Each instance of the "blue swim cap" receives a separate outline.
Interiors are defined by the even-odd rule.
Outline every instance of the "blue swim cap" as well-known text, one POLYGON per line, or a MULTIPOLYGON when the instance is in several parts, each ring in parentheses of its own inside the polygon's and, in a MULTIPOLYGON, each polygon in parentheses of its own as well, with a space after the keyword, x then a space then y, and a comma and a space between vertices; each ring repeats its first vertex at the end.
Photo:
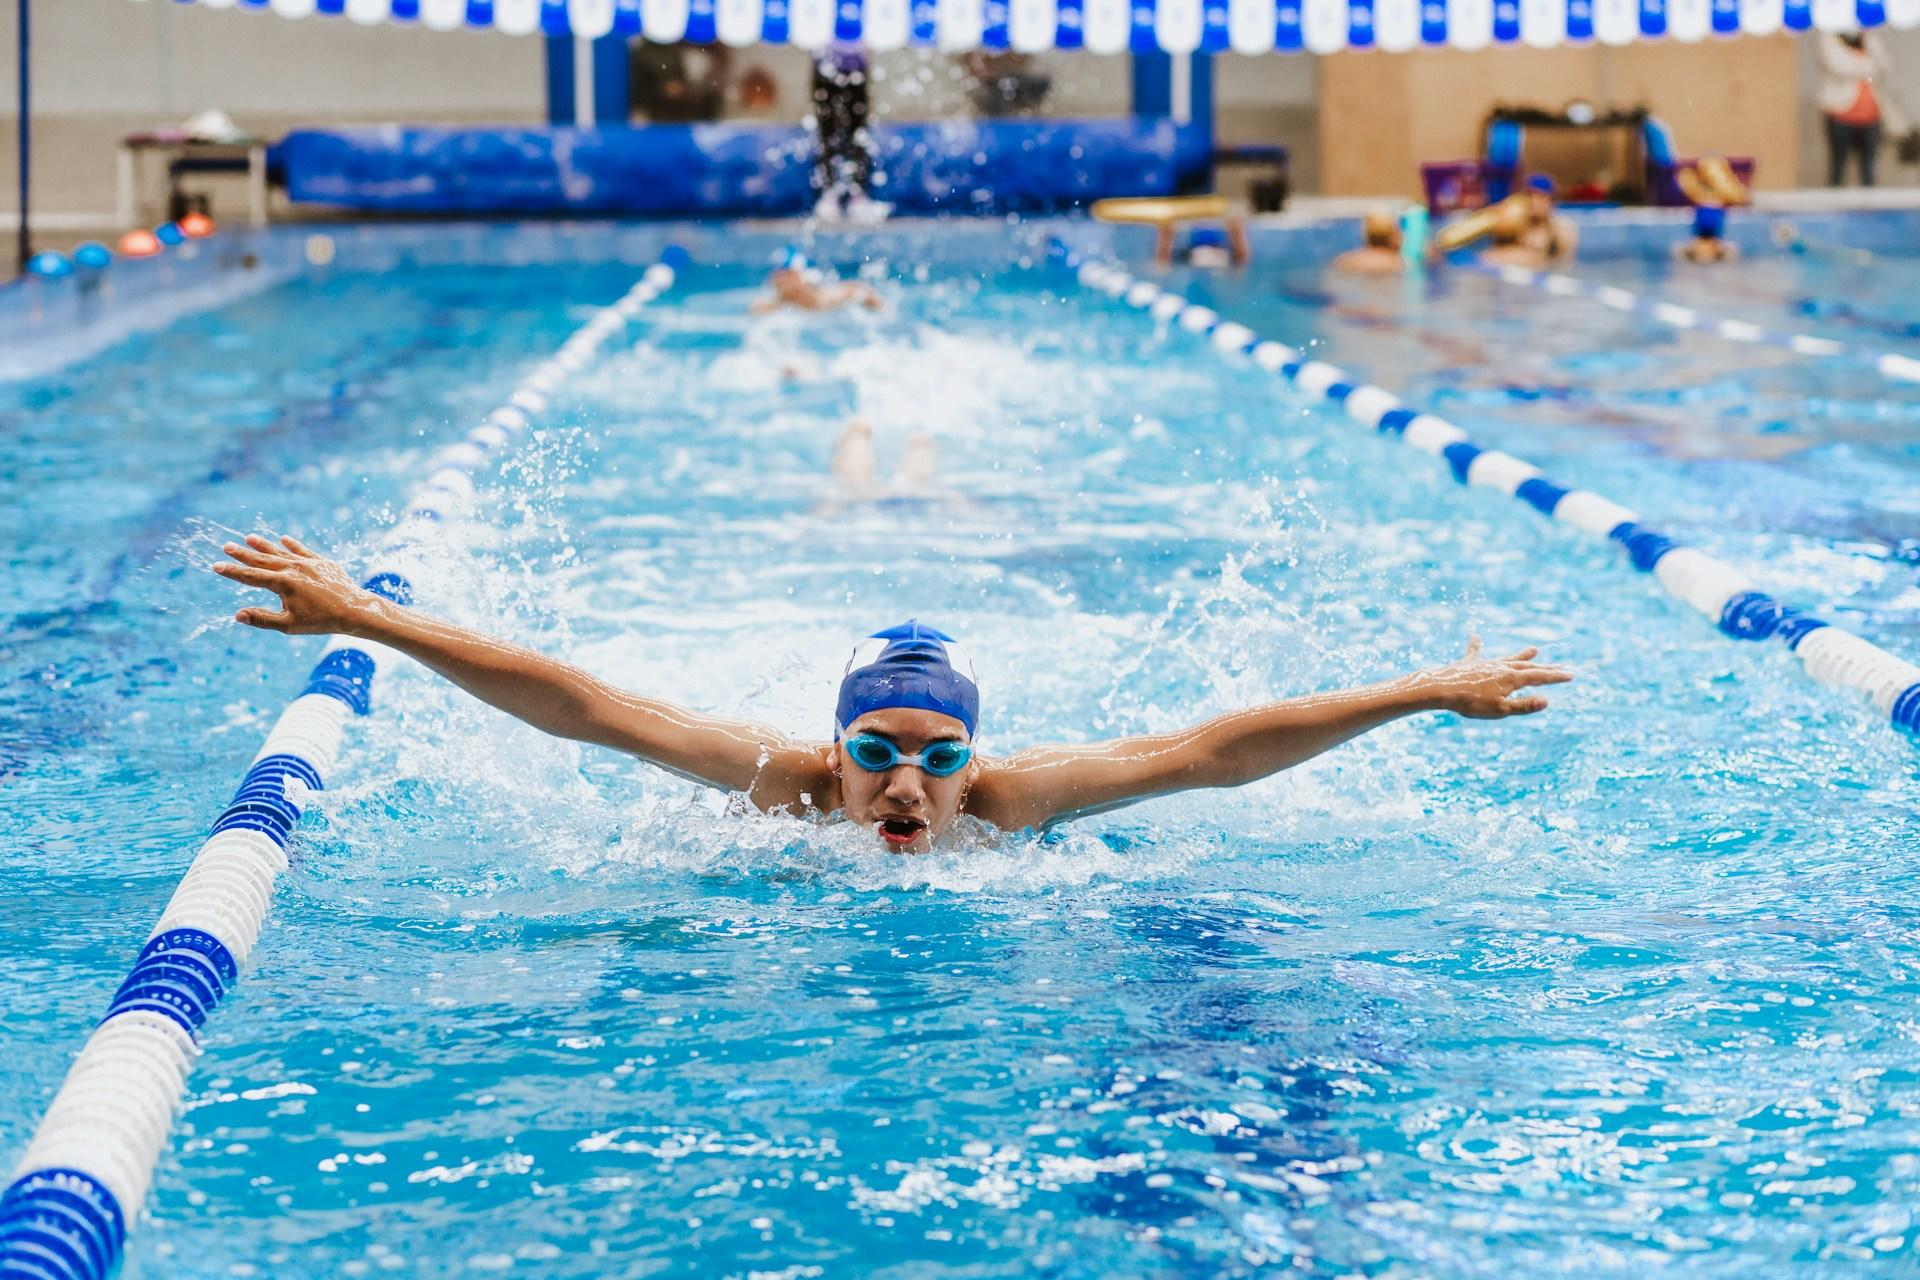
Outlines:
POLYGON ((786 270, 805 270, 812 265, 806 255, 798 245, 790 244, 783 249, 779 269, 786 270))
POLYGON ((1192 248, 1211 247, 1228 247, 1229 241, 1225 229, 1210 227, 1203 227, 1192 230, 1189 244, 1192 248))
POLYGON ((1529 176, 1526 180, 1526 185, 1529 190, 1553 196, 1557 190, 1556 184, 1551 176, 1541 173, 1537 173, 1529 176))
POLYGON ((890 708, 921 708, 961 720, 970 738, 977 732, 979 695, 972 664, 949 635, 911 619, 905 623, 874 633, 856 647, 841 682, 836 711, 836 741, 846 727, 868 712, 890 708))
POLYGON ((1721 237, 1725 231, 1726 211, 1721 206, 1696 206, 1693 222, 1693 233, 1696 237, 1713 239, 1721 237))

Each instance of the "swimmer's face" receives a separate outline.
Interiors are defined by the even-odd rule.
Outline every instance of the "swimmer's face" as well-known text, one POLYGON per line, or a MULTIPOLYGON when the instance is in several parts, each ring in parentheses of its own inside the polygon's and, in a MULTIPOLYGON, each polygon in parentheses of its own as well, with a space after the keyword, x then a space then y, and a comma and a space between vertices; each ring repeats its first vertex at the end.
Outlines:
MULTIPOLYGON (((937 777, 916 766, 903 764, 877 773, 865 770, 848 758, 837 741, 830 751, 830 764, 841 783, 843 810, 848 820, 875 831, 889 852, 925 853, 958 814, 979 764, 975 760, 951 776, 937 777)), ((885 708, 862 715, 844 730, 845 739, 865 732, 887 739, 904 755, 918 754, 937 742, 968 742, 965 726, 952 716, 914 708, 885 708)))
POLYGON ((769 282, 777 294, 784 298, 791 298, 806 294, 810 289, 804 272, 797 268, 779 268, 771 274, 769 282))

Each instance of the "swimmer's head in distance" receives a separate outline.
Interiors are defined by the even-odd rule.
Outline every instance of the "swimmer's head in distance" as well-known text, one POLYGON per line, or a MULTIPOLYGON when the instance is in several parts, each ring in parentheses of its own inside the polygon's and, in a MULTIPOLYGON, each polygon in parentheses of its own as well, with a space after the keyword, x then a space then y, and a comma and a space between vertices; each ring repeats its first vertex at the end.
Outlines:
POLYGON ((836 739, 861 716, 873 711, 892 708, 914 708, 944 714, 962 722, 970 739, 978 732, 979 694, 972 662, 956 641, 940 630, 913 619, 874 633, 856 645, 841 682, 836 710, 836 739))

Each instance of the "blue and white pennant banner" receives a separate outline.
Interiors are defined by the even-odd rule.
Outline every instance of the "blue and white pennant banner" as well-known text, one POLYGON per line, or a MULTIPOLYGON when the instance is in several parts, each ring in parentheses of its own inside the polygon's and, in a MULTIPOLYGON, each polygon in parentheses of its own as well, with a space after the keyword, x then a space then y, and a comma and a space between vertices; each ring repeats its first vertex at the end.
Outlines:
POLYGON ((177 0, 215 9, 265 10, 293 19, 338 17, 365 26, 394 22, 439 31, 479 28, 517 35, 642 36, 663 44, 685 40, 741 47, 764 43, 819 49, 840 41, 884 51, 914 46, 957 52, 982 48, 1029 52, 1082 48, 1096 53, 1230 51, 1246 54, 1302 51, 1319 54, 1374 47, 1388 53, 1443 46, 1464 50, 1509 46, 1543 48, 1592 42, 1615 46, 1662 38, 1682 41, 1793 31, 1920 27, 1920 0, 177 0))

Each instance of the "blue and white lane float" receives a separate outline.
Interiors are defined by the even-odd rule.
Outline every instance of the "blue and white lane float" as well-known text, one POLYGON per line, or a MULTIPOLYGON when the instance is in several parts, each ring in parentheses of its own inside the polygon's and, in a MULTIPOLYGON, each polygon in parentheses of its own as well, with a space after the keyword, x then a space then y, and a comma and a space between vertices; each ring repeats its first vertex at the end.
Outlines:
POLYGON ((1871 368, 1889 379, 1920 383, 1920 359, 1898 353, 1864 349, 1833 339, 1815 335, 1772 330, 1743 320, 1713 317, 1695 309, 1609 285, 1603 285, 1561 273, 1539 271, 1515 264, 1465 263, 1464 268, 1492 277, 1506 284, 1534 289, 1554 297, 1587 299, 1620 312, 1637 315, 1678 330, 1700 332, 1734 342, 1785 349, 1804 356, 1841 359, 1871 368))
MULTIPOLYGON (((349 637, 330 638, 304 689, 279 717, 55 1096, 0 1202, 0 1280, 101 1280, 120 1259, 128 1229, 145 1199, 196 1055, 201 1026, 232 987, 259 937, 276 878, 288 865, 287 847, 307 801, 334 773, 349 716, 369 714, 374 673, 391 656, 383 647, 349 637)), ((547 408, 552 395, 673 282, 688 256, 674 247, 618 301, 601 309, 517 386, 509 398, 461 440, 438 452, 377 557, 386 562, 474 496, 474 474, 511 446, 547 408)), ((405 605, 412 595, 406 578, 387 569, 366 580, 366 588, 405 605)))
POLYGON ((1673 541, 1641 521, 1636 513, 1595 493, 1555 484, 1531 464, 1515 456, 1475 444, 1454 424, 1404 405, 1396 396, 1283 344, 1261 338, 1250 329, 1111 264, 1084 260, 1057 239, 1050 247, 1051 256, 1064 263, 1080 283, 1199 336, 1230 357, 1247 358, 1301 390, 1339 406, 1349 418, 1444 460, 1459 483, 1504 492, 1544 515, 1622 547, 1636 569, 1652 574, 1667 592, 1709 618, 1726 636, 1743 640, 1780 639, 1798 657, 1813 680, 1861 691, 1897 728, 1920 734, 1920 668, 1856 635, 1782 603, 1761 590, 1734 566, 1673 541))

